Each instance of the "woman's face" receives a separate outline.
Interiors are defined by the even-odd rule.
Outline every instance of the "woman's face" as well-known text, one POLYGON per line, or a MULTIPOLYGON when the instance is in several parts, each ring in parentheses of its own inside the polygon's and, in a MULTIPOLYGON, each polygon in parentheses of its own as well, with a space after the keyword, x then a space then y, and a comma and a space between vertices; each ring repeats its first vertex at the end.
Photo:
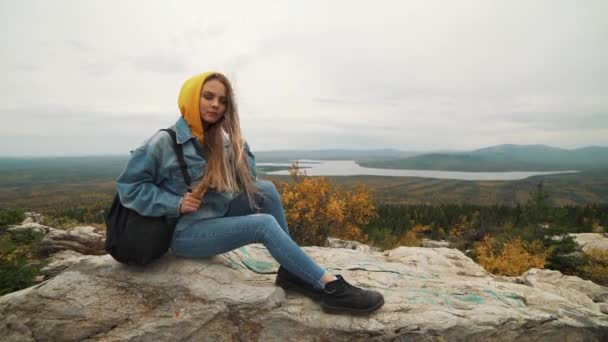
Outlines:
POLYGON ((212 124, 222 119, 225 113, 227 104, 226 87, 218 79, 213 79, 206 82, 203 86, 201 93, 199 106, 201 118, 205 124, 212 124))

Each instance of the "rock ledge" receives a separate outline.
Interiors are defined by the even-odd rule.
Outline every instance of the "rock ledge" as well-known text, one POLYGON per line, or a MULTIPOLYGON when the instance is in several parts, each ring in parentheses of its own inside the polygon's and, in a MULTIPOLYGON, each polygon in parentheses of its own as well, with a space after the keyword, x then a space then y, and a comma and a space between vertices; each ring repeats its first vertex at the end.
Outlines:
POLYGON ((554 271, 533 269, 518 278, 492 276, 457 249, 402 247, 382 252, 356 245, 356 249, 315 247, 304 247, 310 256, 335 274, 342 274, 352 284, 381 291, 385 297, 385 305, 378 311, 368 316, 333 315, 322 312, 318 304, 295 293, 288 293, 273 284, 278 265, 262 245, 254 244, 209 259, 199 260, 179 259, 169 255, 146 268, 127 267, 116 262, 108 255, 83 257, 50 279, 32 287, 0 297, 0 336, 6 341, 91 341, 102 340, 167 341, 171 340, 204 341, 244 340, 249 341, 287 341, 296 338, 300 341, 516 341, 608 341, 608 316, 601 311, 608 301, 608 288, 554 271))

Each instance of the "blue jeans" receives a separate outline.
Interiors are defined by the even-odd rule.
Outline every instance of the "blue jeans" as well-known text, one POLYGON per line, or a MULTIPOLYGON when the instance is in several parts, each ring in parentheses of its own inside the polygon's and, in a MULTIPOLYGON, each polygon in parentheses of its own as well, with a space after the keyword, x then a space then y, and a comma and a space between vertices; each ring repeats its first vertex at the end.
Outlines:
POLYGON ((260 213, 253 213, 242 197, 233 201, 228 215, 232 213, 247 214, 242 216, 229 216, 218 218, 202 220, 187 227, 180 227, 180 230, 175 232, 171 244, 171 249, 176 256, 191 258, 205 258, 230 251, 245 245, 253 243, 262 243, 269 251, 272 256, 286 269, 318 289, 324 288, 321 279, 326 271, 318 265, 291 239, 279 193, 273 183, 269 181, 260 181, 255 182, 262 195, 260 213))

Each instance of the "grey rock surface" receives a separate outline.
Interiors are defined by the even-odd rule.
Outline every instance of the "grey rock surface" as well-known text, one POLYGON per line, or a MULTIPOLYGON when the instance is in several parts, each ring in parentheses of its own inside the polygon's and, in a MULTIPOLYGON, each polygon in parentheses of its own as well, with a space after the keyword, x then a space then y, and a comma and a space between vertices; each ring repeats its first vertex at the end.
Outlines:
POLYGON ((41 242, 40 247, 40 251, 48 255, 62 251, 69 250, 77 252, 81 254, 90 255, 102 255, 107 253, 104 248, 104 244, 105 236, 101 233, 96 231, 95 227, 89 226, 77 226, 66 230, 49 227, 36 222, 34 219, 36 214, 28 213, 29 214, 21 224, 11 226, 7 229, 15 231, 28 230, 45 234, 41 242))
POLYGON ((328 237, 325 242, 325 247, 336 248, 342 248, 356 250, 366 253, 373 251, 379 252, 381 249, 376 247, 367 245, 357 241, 343 240, 335 238, 328 237))
POLYGON ((44 215, 38 213, 32 212, 25 212, 25 218, 22 224, 31 223, 40 223, 43 221, 44 217, 44 215))
POLYGON ((592 249, 608 250, 608 238, 602 234, 596 233, 574 233, 570 234, 577 243, 579 247, 583 252, 588 253, 592 249))
POLYGON ((596 284, 591 281, 582 279, 578 277, 565 275, 558 271, 550 270, 531 269, 520 276, 525 284, 553 293, 559 294, 561 296, 567 298, 571 301, 580 303, 582 305, 596 308, 597 303, 608 303, 608 288, 596 284))
POLYGON ((435 240, 423 239, 422 242, 422 247, 431 248, 441 248, 443 247, 448 248, 450 247, 450 243, 449 241, 441 240, 435 240))
POLYGON ((84 259, 90 258, 93 256, 87 256, 71 250, 64 250, 51 255, 47 260, 47 265, 40 270, 40 271, 47 279, 56 275, 65 269, 74 264, 84 259))
POLYGON ((102 255, 107 253, 104 248, 104 236, 101 234, 96 232, 94 227, 90 226, 78 226, 68 230, 50 229, 41 242, 41 250, 48 254, 56 253, 65 250, 71 250, 81 254, 92 255, 102 255))
POLYGON ((32 287, 0 297, 0 335, 6 341, 224 341, 229 340, 252 341, 572 341, 608 341, 608 317, 605 313, 607 288, 573 277, 565 277, 558 272, 534 269, 517 278, 492 276, 457 249, 402 247, 383 252, 341 248, 303 247, 311 257, 334 274, 341 274, 354 285, 379 290, 385 297, 385 306, 368 316, 337 315, 324 313, 318 304, 296 293, 286 292, 273 284, 278 265, 262 245, 254 244, 208 259, 188 260, 167 256, 145 268, 127 267, 116 262, 109 256, 90 256, 75 263, 53 278, 32 287))
POLYGON ((13 231, 21 231, 30 230, 36 233, 41 233, 46 234, 50 231, 55 229, 26 219, 21 224, 17 225, 9 226, 8 230, 13 231))

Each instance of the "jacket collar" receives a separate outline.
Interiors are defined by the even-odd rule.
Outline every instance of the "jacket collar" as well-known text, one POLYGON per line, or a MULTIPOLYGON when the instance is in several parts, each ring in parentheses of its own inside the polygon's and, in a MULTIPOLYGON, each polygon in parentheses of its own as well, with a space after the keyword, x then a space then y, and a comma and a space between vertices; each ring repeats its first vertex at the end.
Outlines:
POLYGON ((192 133, 190 128, 187 123, 183 117, 180 117, 177 121, 175 125, 175 126, 177 141, 180 145, 191 139, 195 139, 196 138, 192 133))
MULTIPOLYGON (((183 117, 180 117, 175 124, 176 136, 178 144, 182 144, 191 139, 196 139, 187 123, 183 117)), ((224 148, 229 148, 231 145, 230 141, 226 135, 223 136, 224 144, 224 148)))

